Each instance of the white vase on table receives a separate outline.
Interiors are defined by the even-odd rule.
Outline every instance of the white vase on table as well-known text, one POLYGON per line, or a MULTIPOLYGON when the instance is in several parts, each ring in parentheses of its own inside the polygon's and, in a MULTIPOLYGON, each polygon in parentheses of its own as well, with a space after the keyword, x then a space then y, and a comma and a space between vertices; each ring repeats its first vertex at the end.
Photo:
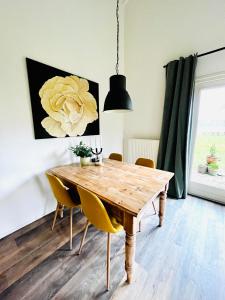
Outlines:
POLYGON ((90 163, 90 157, 80 157, 80 166, 88 166, 90 163))

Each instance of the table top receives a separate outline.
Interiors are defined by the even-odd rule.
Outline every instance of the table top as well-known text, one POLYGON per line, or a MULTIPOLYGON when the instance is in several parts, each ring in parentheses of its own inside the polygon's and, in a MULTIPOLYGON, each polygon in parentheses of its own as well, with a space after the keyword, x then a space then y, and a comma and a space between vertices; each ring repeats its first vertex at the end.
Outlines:
POLYGON ((160 192, 165 190, 165 186, 173 176, 173 173, 131 164, 120 162, 115 160, 105 159, 103 166, 96 166, 94 165, 82 167, 76 164, 60 166, 58 166, 47 171, 73 184, 81 186, 94 193, 100 198, 124 211, 136 216, 141 212, 149 201, 153 200, 158 196, 160 192))

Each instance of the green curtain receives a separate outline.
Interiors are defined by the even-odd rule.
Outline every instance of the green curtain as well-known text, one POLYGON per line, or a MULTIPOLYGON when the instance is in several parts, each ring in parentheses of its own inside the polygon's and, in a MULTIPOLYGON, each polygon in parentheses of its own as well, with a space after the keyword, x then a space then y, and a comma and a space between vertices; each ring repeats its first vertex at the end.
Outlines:
POLYGON ((174 176, 170 182, 168 193, 169 196, 176 198, 186 198, 187 192, 187 183, 189 163, 190 126, 192 117, 192 108, 195 72, 197 61, 197 55, 191 55, 186 58, 181 57, 179 60, 169 62, 166 67, 166 87, 164 107, 162 126, 160 140, 157 168, 163 170, 174 172, 174 176))

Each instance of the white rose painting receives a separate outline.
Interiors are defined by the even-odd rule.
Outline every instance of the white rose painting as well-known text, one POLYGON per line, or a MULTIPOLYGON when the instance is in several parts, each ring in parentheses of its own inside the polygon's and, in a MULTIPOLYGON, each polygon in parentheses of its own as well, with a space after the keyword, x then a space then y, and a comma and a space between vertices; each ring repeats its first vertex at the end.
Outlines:
POLYGON ((98 99, 98 84, 94 82, 49 66, 27 58, 27 67, 30 91, 34 128, 35 138, 66 137, 72 137, 86 135, 99 135, 99 122, 98 99))

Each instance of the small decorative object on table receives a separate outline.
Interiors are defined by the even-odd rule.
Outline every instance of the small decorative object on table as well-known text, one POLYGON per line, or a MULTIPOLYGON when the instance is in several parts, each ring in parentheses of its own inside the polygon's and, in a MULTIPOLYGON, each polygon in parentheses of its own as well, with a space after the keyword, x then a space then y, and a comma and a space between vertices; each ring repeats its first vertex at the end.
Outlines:
POLYGON ((77 145, 74 147, 70 147, 69 150, 71 150, 76 156, 80 157, 80 165, 82 166, 86 166, 90 164, 90 158, 92 155, 92 148, 86 145, 81 141, 80 141, 79 145, 77 145))
POLYGON ((94 149, 96 150, 92 149, 92 152, 95 156, 96 157, 92 159, 92 162, 96 164, 94 165, 102 165, 102 157, 99 155, 101 154, 103 149, 101 147, 98 151, 98 148, 96 148, 94 149))

